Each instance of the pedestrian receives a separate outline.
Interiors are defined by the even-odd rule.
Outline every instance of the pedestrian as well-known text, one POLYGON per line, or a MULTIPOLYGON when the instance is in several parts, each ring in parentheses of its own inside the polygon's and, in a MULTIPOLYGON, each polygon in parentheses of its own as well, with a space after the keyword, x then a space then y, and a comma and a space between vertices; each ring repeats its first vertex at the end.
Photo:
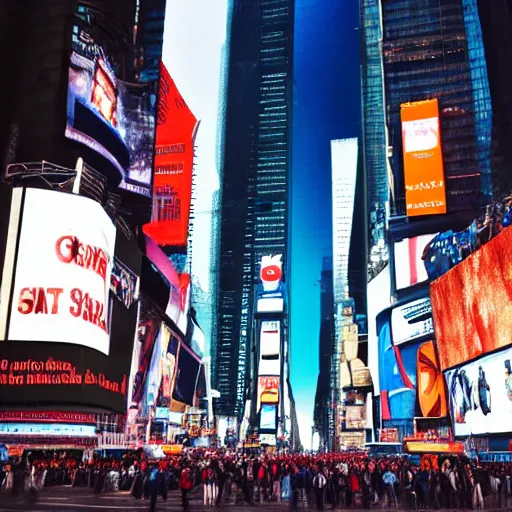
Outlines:
POLYGON ((326 478, 320 470, 313 480, 313 486, 315 494, 316 500, 316 504, 317 510, 324 510, 324 489, 327 482, 326 478))
POLYGON ((190 510, 188 495, 193 486, 191 471, 189 467, 187 465, 182 469, 179 486, 181 490, 182 504, 184 511, 187 512, 190 510))

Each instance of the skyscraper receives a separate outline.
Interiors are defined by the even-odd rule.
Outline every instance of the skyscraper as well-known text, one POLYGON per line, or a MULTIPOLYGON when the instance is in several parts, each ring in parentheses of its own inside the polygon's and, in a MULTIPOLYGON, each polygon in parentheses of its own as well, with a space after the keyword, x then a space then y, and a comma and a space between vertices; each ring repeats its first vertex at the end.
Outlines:
MULTIPOLYGON (((228 87, 222 205, 218 330, 215 369, 215 387, 221 393, 217 403, 217 414, 229 416, 240 416, 250 378, 249 367, 253 336, 251 330, 255 281, 259 271, 261 256, 281 254, 285 265, 285 279, 287 279, 288 211, 292 93, 294 0, 235 0, 233 8, 228 87)), ((285 341, 289 334, 285 325, 285 341)))
POLYGON ((396 277, 423 266, 421 256, 424 245, 437 233, 449 229, 457 230, 465 228, 474 217, 476 209, 489 201, 493 194, 493 176, 491 170, 492 109, 490 91, 477 0, 362 0, 361 16, 363 58, 362 75, 363 107, 363 135, 370 239, 368 285, 368 359, 372 374, 375 394, 379 394, 378 346, 377 315, 398 300, 408 304, 415 299, 428 299, 428 288, 423 277, 413 272, 404 285, 396 277), (436 187, 444 190, 441 210, 413 212, 416 207, 434 204, 431 193, 436 187), (419 190, 425 191, 426 200, 416 203, 406 199, 406 195, 419 190), (404 258, 397 248, 402 242, 418 249, 407 253, 404 258), (428 173, 437 166, 439 173, 438 182, 428 173), (414 108, 418 109, 416 118, 409 115, 414 108))

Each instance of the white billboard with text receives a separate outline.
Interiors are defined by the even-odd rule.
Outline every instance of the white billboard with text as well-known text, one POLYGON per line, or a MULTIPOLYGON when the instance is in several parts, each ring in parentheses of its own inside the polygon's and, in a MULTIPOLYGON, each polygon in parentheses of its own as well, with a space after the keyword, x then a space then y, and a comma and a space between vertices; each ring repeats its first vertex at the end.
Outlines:
POLYGON ((109 321, 109 292, 116 237, 116 228, 100 204, 82 196, 40 189, 26 189, 15 272, 8 335, 9 340, 71 343, 88 347, 108 355, 110 346, 109 321))

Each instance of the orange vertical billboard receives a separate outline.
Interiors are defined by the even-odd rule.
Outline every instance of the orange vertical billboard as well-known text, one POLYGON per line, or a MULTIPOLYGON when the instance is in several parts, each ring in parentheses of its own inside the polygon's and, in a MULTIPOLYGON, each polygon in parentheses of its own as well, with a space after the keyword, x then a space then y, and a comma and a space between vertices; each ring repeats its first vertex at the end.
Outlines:
POLYGON ((405 192, 407 216, 419 216, 446 213, 446 193, 441 144, 441 140, 438 99, 401 104, 401 117, 404 169, 405 192))
POLYGON ((162 62, 160 69, 160 85, 154 163, 153 208, 152 219, 150 223, 145 225, 143 229, 145 234, 155 241, 158 245, 182 247, 186 246, 188 233, 191 198, 195 134, 198 127, 198 121, 185 102, 172 78, 162 62))

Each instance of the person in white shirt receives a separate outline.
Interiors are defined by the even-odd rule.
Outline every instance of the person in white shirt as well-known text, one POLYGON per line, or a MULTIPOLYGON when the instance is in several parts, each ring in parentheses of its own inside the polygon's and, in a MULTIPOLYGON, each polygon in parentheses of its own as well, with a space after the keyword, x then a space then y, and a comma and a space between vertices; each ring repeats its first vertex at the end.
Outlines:
POLYGON ((317 510, 324 510, 324 490, 327 483, 327 479, 321 471, 319 471, 313 480, 313 485, 316 497, 317 510))

